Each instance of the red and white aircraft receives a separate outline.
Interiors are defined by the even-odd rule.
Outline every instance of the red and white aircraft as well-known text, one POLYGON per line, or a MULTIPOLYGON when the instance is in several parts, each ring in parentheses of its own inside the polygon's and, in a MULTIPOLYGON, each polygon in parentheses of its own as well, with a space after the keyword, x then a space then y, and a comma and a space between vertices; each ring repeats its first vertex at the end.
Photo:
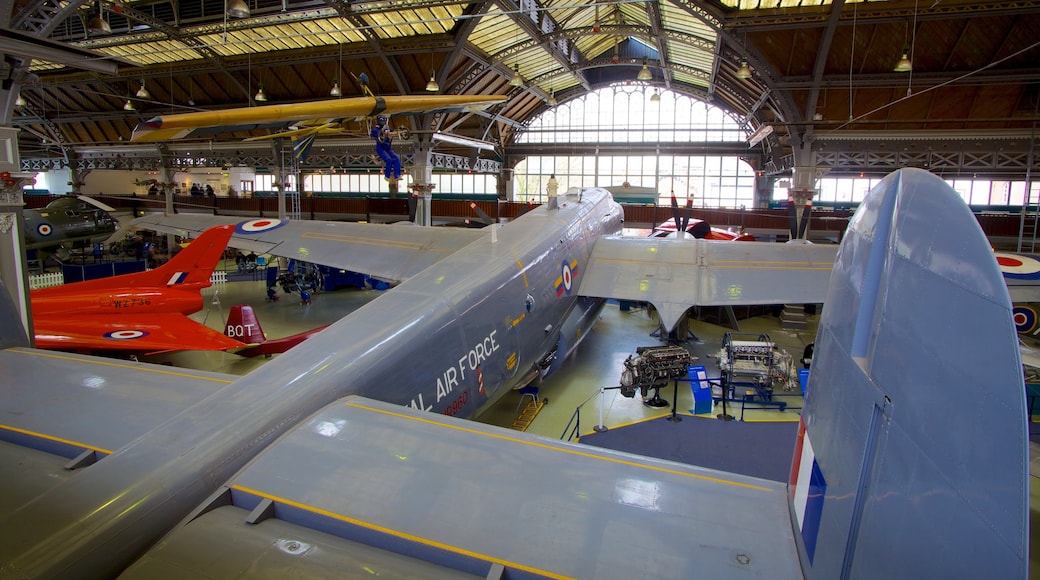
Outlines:
POLYGON ((30 292, 36 348, 79 352, 122 352, 155 353, 179 350, 227 350, 246 347, 245 343, 229 338, 220 332, 190 319, 188 315, 203 309, 202 289, 211 285, 210 278, 234 230, 234 225, 208 229, 161 267, 146 271, 40 289, 30 292))
POLYGON ((88 353, 110 352, 150 354, 182 350, 230 351, 246 357, 283 353, 321 328, 284 338, 267 340, 251 308, 247 306, 234 306, 223 333, 187 317, 203 308, 202 289, 211 285, 211 277, 235 229, 235 225, 222 225, 207 229, 163 266, 147 271, 35 290, 30 293, 36 348, 88 353))
POLYGON ((247 343, 247 347, 236 351, 238 355, 249 358, 263 355, 269 357, 274 354, 283 353, 329 325, 324 325, 317 328, 282 338, 268 339, 252 307, 247 305, 236 305, 231 308, 225 328, 225 335, 233 339, 247 343))
POLYGON ((706 221, 690 217, 692 199, 688 199, 683 215, 680 215, 680 209, 676 197, 672 194, 671 201, 674 216, 654 228, 651 237, 676 237, 676 223, 681 224, 681 229, 690 237, 701 239, 731 241, 755 241, 754 235, 738 233, 710 226, 706 221))

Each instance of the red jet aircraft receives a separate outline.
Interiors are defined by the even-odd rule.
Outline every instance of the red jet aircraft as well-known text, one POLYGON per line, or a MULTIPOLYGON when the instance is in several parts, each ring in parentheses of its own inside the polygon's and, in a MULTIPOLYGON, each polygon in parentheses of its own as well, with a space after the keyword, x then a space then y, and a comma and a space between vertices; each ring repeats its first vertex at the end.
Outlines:
POLYGON ((117 351, 121 352, 156 353, 179 350, 229 350, 247 347, 245 343, 229 338, 220 332, 190 319, 187 315, 199 311, 204 307, 200 289, 210 286, 210 278, 234 230, 233 224, 211 228, 201 234, 183 250, 161 267, 148 271, 74 283, 31 291, 31 298, 36 348, 83 352, 117 351))
POLYGON ((326 325, 307 331, 286 337, 268 340, 252 307, 247 305, 236 305, 231 308, 225 329, 225 335, 233 339, 240 340, 248 344, 247 348, 235 352, 242 357, 269 356, 284 352, 328 326, 326 325))
POLYGON ((681 224, 681 229, 692 237, 700 239, 735 241, 755 241, 754 236, 749 234, 735 233, 711 226, 706 221, 690 217, 692 205, 692 199, 687 199, 685 210, 681 216, 679 204, 674 193, 671 197, 671 204, 674 216, 653 229, 652 237, 676 237, 676 224, 681 224))

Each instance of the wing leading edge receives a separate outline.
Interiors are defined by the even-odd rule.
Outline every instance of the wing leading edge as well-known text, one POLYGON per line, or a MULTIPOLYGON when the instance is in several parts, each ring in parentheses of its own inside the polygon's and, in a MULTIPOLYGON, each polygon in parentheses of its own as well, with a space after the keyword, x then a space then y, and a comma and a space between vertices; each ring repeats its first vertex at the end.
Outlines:
POLYGON ((215 225, 236 224, 229 246, 366 274, 392 282, 405 280, 484 235, 482 231, 453 228, 416 227, 402 224, 374 224, 304 220, 280 220, 272 218, 245 220, 231 216, 211 216, 192 214, 179 214, 172 216, 151 215, 134 220, 133 225, 179 235, 194 235, 215 225))
POLYGON ((578 293, 585 296, 650 302, 657 309, 666 328, 673 328, 685 311, 694 306, 717 306, 756 304, 823 303, 838 246, 797 243, 732 242, 693 239, 655 238, 634 238, 610 236, 597 241, 578 293))
POLYGON ((134 130, 131 138, 132 142, 154 142, 181 139, 226 132, 264 128, 283 128, 299 122, 320 120, 359 119, 382 114, 389 115, 447 110, 474 112, 505 101, 504 96, 432 95, 404 95, 396 96, 347 98, 301 103, 281 104, 176 114, 154 117, 138 125, 134 130))
POLYGON ((0 349, 0 372, 4 377, 4 387, 0 392, 0 407, 4 411, 0 426, 0 462, 6 474, 0 481, 0 513, 10 514, 61 482, 78 476, 84 467, 104 461, 107 456, 129 444, 143 434, 205 398, 237 377, 226 375, 96 357, 23 348, 0 349))

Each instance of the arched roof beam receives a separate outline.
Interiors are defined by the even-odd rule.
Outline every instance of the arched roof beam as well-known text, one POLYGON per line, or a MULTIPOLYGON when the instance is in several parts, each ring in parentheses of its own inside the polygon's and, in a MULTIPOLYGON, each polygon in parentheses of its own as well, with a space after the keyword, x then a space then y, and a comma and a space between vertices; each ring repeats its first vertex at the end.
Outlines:
POLYGON ((333 9, 342 17, 356 26, 390 73, 393 82, 400 93, 407 94, 410 90, 403 72, 395 59, 390 58, 383 49, 382 43, 369 24, 365 22, 353 11, 349 2, 342 2, 338 0, 325 0, 326 5, 333 9))
MULTIPOLYGON (((557 30, 551 33, 517 43, 491 56, 495 60, 505 59, 538 45, 553 44, 562 38, 570 39, 595 33, 591 26, 557 30)), ((629 36, 637 38, 650 44, 658 42, 654 36, 655 32, 653 27, 642 25, 620 25, 604 24, 599 26, 599 34, 611 34, 619 36, 629 36)), ((671 30, 665 30, 660 33, 668 38, 704 50, 711 50, 715 42, 692 34, 671 30)))
MULTIPOLYGON (((224 58, 200 41, 195 34, 185 34, 178 28, 141 11, 134 9, 132 4, 118 4, 119 10, 118 14, 130 20, 147 26, 153 30, 160 33, 169 39, 186 45, 198 53, 205 59, 215 64, 220 68, 224 69, 224 58)), ((117 6, 114 2, 101 2, 102 9, 113 12, 112 7, 117 6)))
MULTIPOLYGON (((824 70, 841 14, 844 4, 844 0, 833 0, 831 6, 831 12, 815 53, 815 59, 812 76, 811 86, 805 109, 802 113, 801 120, 808 120, 816 109, 819 98, 824 70)), ((804 129, 803 140, 812 140, 814 129, 812 124, 808 124, 804 129)))
MULTIPOLYGON (((480 22, 482 17, 495 5, 493 0, 485 0, 468 6, 452 32, 456 41, 447 55, 442 62, 437 74, 437 81, 440 86, 449 86, 448 75, 463 58, 466 54, 465 49, 468 45, 466 41, 480 22)), ((440 115, 426 115, 423 121, 427 126, 431 126, 435 131, 443 129, 442 125, 444 117, 440 115)), ((480 69, 487 64, 482 59, 472 58, 476 65, 471 66, 471 70, 480 69)))
MULTIPOLYGON (((58 0, 38 0, 22 8, 13 19, 10 26, 12 30, 23 30, 45 38, 49 37, 58 24, 71 17, 76 15, 80 6, 86 4, 91 0, 69 0, 65 2, 58 0)), ((7 3, 9 8, 14 3, 7 3)))
MULTIPOLYGON (((1001 2, 956 3, 944 2, 921 3, 916 10, 913 3, 900 5, 894 2, 861 2, 857 8, 856 20, 862 23, 878 24, 887 23, 901 23, 916 15, 918 21, 948 20, 958 17, 969 19, 981 16, 1012 16, 1019 17, 1026 13, 1040 13, 1040 3, 1009 0, 1001 2)), ((788 8, 782 11, 762 10, 738 10, 726 17, 726 27, 753 30, 757 33, 772 31, 817 28, 831 17, 828 12, 820 7, 788 8)))
MULTIPOLYGON (((749 62, 758 72, 767 91, 772 95, 771 100, 776 106, 776 111, 781 118, 797 118, 797 108, 789 95, 777 91, 775 86, 776 80, 775 71, 768 67, 764 58, 750 46, 745 46, 730 32, 735 15, 746 15, 750 12, 757 14, 762 11, 731 11, 728 15, 711 10, 700 2, 693 0, 673 0, 674 4, 716 30, 718 37, 718 42, 724 42, 732 47, 737 47, 742 54, 746 54, 749 62)), ((721 50, 716 54, 720 59, 724 56, 721 50)))
MULTIPOLYGON (((520 52, 536 45, 547 51, 550 56, 563 68, 575 72, 574 65, 584 60, 585 56, 580 52, 568 36, 556 37, 552 40, 548 40, 555 32, 565 30, 551 16, 548 10, 544 10, 535 0, 520 0, 526 5, 522 7, 511 0, 497 0, 498 4, 502 9, 525 33, 531 37, 530 41, 519 43, 524 49, 506 52, 513 53, 520 52), (559 41, 566 38, 566 51, 559 41)), ((587 90, 591 90, 591 86, 587 78, 582 74, 574 74, 576 80, 587 90)))
MULTIPOLYGON (((671 62, 667 43, 664 42, 664 38, 669 31, 665 30, 661 14, 659 2, 647 2, 646 7, 651 36, 652 41, 658 54, 660 62, 671 62)), ((671 89, 672 77, 668 69, 661 68, 665 88, 671 89)))

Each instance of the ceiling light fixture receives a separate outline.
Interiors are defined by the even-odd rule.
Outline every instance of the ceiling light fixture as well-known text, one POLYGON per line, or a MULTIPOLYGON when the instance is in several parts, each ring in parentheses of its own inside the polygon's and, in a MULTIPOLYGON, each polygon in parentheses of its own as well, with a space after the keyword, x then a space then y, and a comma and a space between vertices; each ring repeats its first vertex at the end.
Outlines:
POLYGON ((94 34, 110 34, 112 31, 110 24, 103 18, 102 6, 100 0, 97 2, 98 10, 98 14, 92 17, 88 23, 88 30, 94 34))
POLYGON ((339 48, 339 55, 338 66, 334 75, 334 83, 330 91, 330 96, 337 97, 342 97, 342 90, 339 83, 339 73, 342 68, 342 43, 340 43, 339 48))
POLYGON ((27 103, 23 96, 22 96, 20 92, 19 93, 14 104, 15 107, 20 107, 18 108, 24 107, 28 104, 27 103))
POLYGON ((231 17, 236 18, 247 18, 252 14, 249 7, 244 0, 228 0, 226 7, 226 14, 231 17))
POLYGON ((913 36, 911 40, 910 23, 908 20, 904 29, 904 48, 899 59, 893 69, 896 72, 912 72, 913 68, 911 57, 913 41, 916 41, 916 22, 918 6, 917 0, 915 0, 913 23, 913 36))
POLYGON ((554 92, 551 92, 549 97, 547 101, 547 104, 551 107, 555 107, 558 103, 556 98, 554 92))
POLYGON ((750 69, 746 58, 742 58, 740 66, 736 72, 736 78, 744 80, 752 78, 752 73, 750 69))
POLYGON ((145 82, 142 78, 140 87, 136 93, 136 97, 143 99, 151 99, 151 96, 145 86, 145 82))
MULTIPOLYGON (((514 65, 514 73, 509 83, 512 87, 522 87, 524 83, 524 80, 519 71, 518 58, 518 51, 515 56, 514 65)), ((514 30, 514 47, 518 46, 519 27, 514 30)))
POLYGON ((520 87, 524 85, 524 80, 519 71, 518 64, 514 64, 514 74, 510 81, 510 85, 514 87, 520 87))
POLYGON ((263 89, 262 81, 258 85, 258 91, 255 96, 254 100, 259 102, 263 102, 267 101, 267 97, 263 89))
POLYGON ((653 76, 647 65, 647 60, 648 59, 644 58, 642 67, 637 75, 637 80, 642 81, 648 81, 652 80, 653 76))
POLYGON ((653 93, 649 99, 651 103, 659 103, 660 101, 660 96, 657 89, 655 88, 653 93))
POLYGON ((440 89, 438 84, 435 78, 435 71, 431 68, 430 78, 426 86, 426 91, 431 92, 438 92, 440 89))
POLYGON ((893 70, 896 72, 911 72, 913 68, 912 63, 909 57, 909 48, 904 48, 900 58, 895 65, 893 70))
POLYGON ((122 108, 126 111, 135 111, 136 109, 134 105, 130 99, 128 98, 124 104, 122 108))

